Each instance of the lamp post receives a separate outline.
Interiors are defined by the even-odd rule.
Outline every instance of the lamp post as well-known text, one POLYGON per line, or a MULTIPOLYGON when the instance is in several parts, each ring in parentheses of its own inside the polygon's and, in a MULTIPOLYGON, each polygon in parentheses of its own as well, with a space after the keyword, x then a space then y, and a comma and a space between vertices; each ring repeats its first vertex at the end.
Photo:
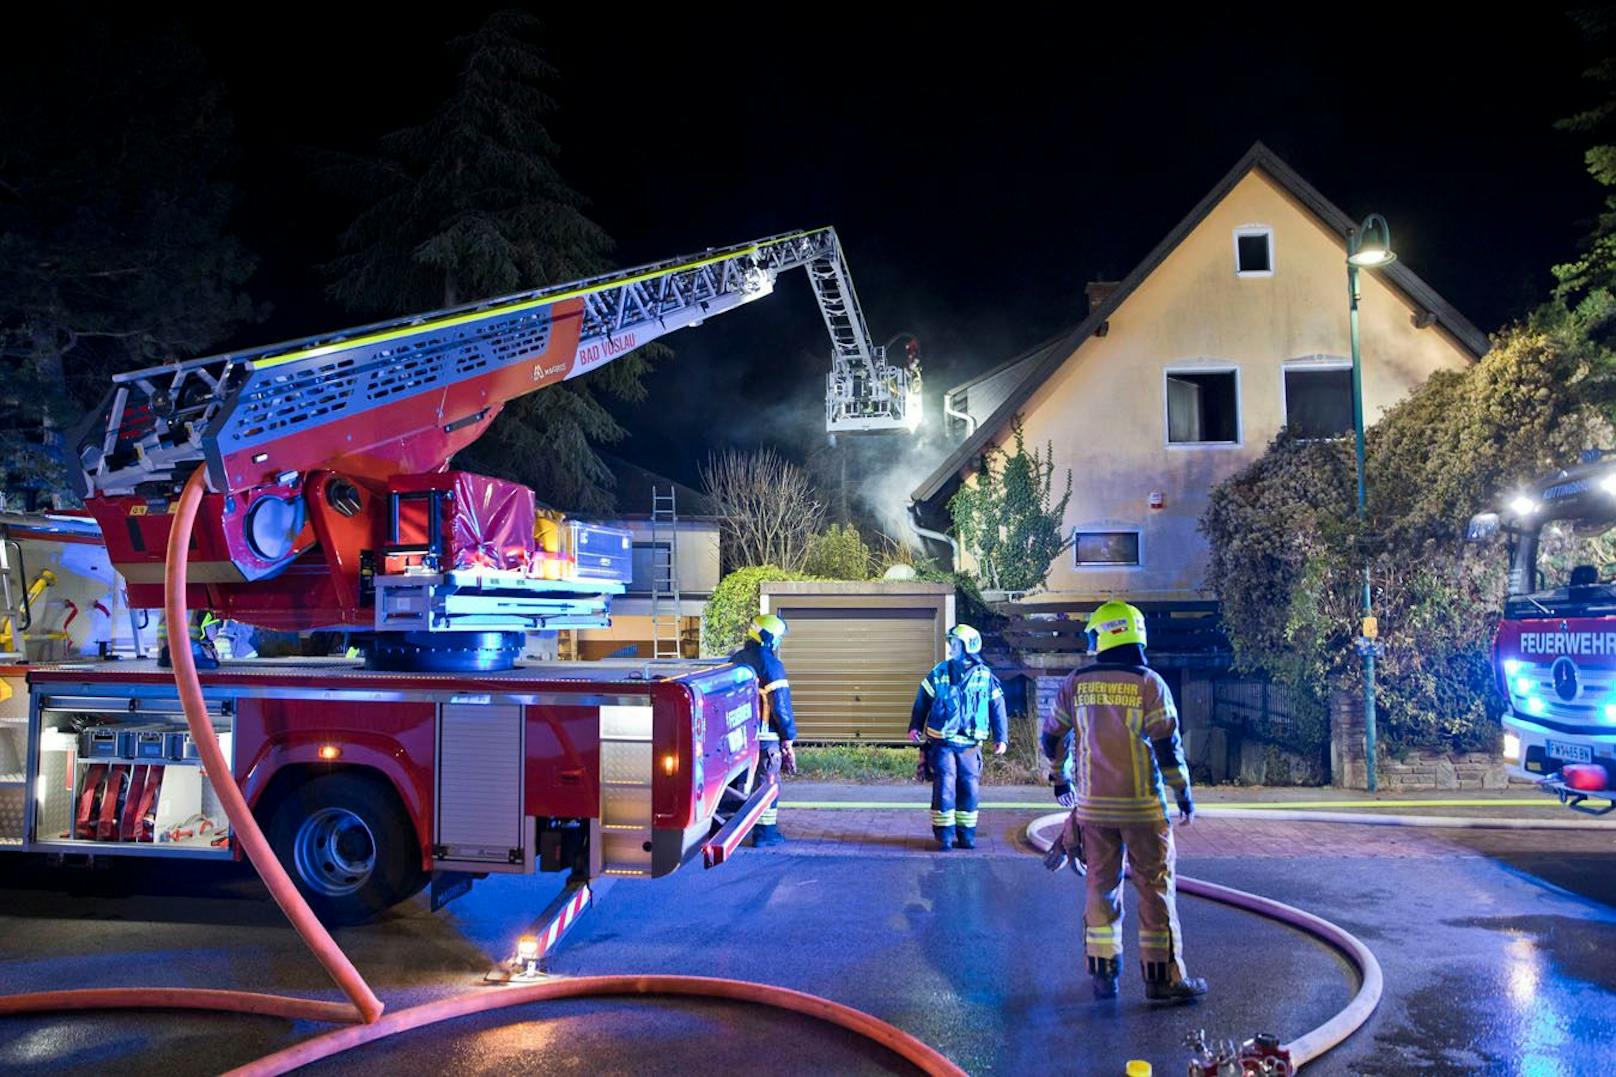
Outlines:
POLYGON ((1368 791, 1376 792, 1376 728, 1375 655, 1378 627, 1373 615, 1369 547, 1367 540, 1367 515, 1365 457, 1365 423, 1359 329, 1360 269, 1378 269, 1389 265, 1397 258, 1391 247, 1389 225, 1381 215, 1372 213, 1355 229, 1350 229, 1347 238, 1347 257, 1349 296, 1349 318, 1356 462, 1357 512, 1363 568, 1361 633, 1358 644, 1364 667, 1363 699, 1365 726, 1365 745, 1368 791))

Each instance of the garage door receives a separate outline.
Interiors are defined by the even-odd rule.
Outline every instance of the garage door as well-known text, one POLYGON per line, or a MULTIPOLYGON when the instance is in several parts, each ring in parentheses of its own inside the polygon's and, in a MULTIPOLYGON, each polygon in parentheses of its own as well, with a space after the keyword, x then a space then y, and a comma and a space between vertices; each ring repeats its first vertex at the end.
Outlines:
POLYGON ((941 611, 935 607, 851 608, 790 607, 788 596, 779 596, 778 612, 790 626, 781 651, 791 684, 799 739, 807 741, 852 740, 898 743, 905 742, 911 705, 920 680, 937 661, 941 611))

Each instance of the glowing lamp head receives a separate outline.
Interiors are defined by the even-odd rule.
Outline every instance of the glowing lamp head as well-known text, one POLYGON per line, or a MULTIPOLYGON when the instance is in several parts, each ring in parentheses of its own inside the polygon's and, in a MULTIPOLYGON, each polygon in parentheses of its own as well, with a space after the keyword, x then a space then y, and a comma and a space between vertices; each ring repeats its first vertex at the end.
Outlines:
POLYGON ((334 761, 340 758, 342 754, 342 750, 339 745, 331 744, 324 744, 318 750, 318 755, 321 760, 329 762, 334 761))
POLYGON ((1396 255, 1392 249, 1388 225, 1383 217, 1378 214, 1372 214, 1362 222, 1361 230, 1354 230, 1349 237, 1348 263, 1356 268, 1367 269, 1376 269, 1385 267, 1396 261, 1396 255))
POLYGON ((1519 517, 1524 517, 1532 515, 1538 509, 1535 501, 1528 497, 1522 495, 1514 497, 1508 504, 1510 512, 1519 517))
POLYGON ((1546 706, 1545 701, 1540 697, 1536 696, 1532 696, 1527 699, 1526 708, 1529 713, 1535 716, 1543 716, 1546 712, 1546 706))
POLYGON ((524 962, 536 960, 539 954, 539 946, 538 937, 531 935, 522 935, 517 942, 517 958, 524 962))
POLYGON ((671 777, 676 773, 678 764, 678 758, 676 754, 672 753, 667 753, 662 756, 661 761, 662 770, 665 775, 671 777))

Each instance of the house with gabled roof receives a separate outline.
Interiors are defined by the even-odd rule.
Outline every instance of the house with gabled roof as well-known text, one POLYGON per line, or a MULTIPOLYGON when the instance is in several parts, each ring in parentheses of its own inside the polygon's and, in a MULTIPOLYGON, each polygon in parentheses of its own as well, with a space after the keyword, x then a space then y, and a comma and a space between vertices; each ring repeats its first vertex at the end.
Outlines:
MULTIPOLYGON (((1263 144, 1255 144, 1123 280, 1088 285, 1088 313, 1076 327, 992 367, 944 394, 945 421, 960 443, 911 495, 910 512, 923 534, 950 531, 949 500, 962 483, 973 482, 990 450, 1009 447, 1018 422, 1029 448, 1051 448, 1057 492, 1070 468, 1073 488, 1062 525, 1068 545, 1053 564, 1044 590, 1022 597, 1004 634, 1023 671, 1055 673, 1081 663, 1083 612, 1114 596, 1142 606, 1152 627, 1152 657, 1178 695, 1192 743, 1213 776, 1265 781, 1258 741, 1242 744, 1235 730, 1283 722, 1267 685, 1228 676, 1229 650, 1216 626, 1216 591, 1208 578, 1209 546, 1197 528, 1213 488, 1257 459, 1281 429, 1320 438, 1352 436, 1353 408, 1345 257, 1355 222, 1263 144)), ((1361 275, 1360 335, 1365 421, 1373 421, 1437 371, 1462 369, 1488 351, 1489 339, 1422 280, 1404 259, 1361 275)), ((973 568, 967 550, 956 555, 958 567, 973 568)), ((1040 676, 1041 693, 1056 677, 1040 676)))
MULTIPOLYGON (((1064 524, 1072 543, 1053 567, 1045 590, 1026 601, 1067 604, 1119 596, 1156 604, 1208 600, 1207 547, 1196 527, 1212 488, 1256 459, 1287 425, 1308 437, 1350 436, 1352 412, 1345 260, 1347 236, 1355 221, 1258 142, 1123 281, 1090 284, 1088 316, 1074 328, 948 391, 944 411, 962 442, 912 494, 911 510, 929 530, 948 529, 947 499, 980 468, 984 452, 1007 443, 1018 420, 1030 446, 1052 445, 1057 479, 1070 467, 1074 485, 1064 524)), ((1365 409, 1369 423, 1437 370, 1462 368, 1488 350, 1488 338, 1399 260, 1382 271, 1362 273, 1361 330, 1365 409)))

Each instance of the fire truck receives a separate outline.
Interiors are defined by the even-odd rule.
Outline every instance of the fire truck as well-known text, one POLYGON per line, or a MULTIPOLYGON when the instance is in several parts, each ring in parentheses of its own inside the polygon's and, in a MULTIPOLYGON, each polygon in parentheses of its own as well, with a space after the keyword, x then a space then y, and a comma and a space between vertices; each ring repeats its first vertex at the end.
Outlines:
MULTIPOLYGON (((825 413, 829 434, 913 431, 921 418, 918 362, 893 365, 870 339, 834 229, 780 235, 544 289, 260 348, 185 360, 115 376, 111 390, 75 436, 74 470, 98 545, 120 615, 162 607, 169 533, 180 488, 200 469, 206 486, 189 549, 186 606, 212 619, 286 632, 344 631, 361 656, 225 660, 200 674, 208 711, 236 778, 280 859, 316 911, 330 923, 359 922, 433 883, 435 897, 482 873, 566 870, 596 876, 660 877, 696 857, 719 863, 777 791, 754 782, 759 704, 751 671, 712 660, 545 662, 525 658, 533 639, 559 630, 609 625, 611 600, 629 581, 629 536, 548 511, 525 486, 451 469, 452 457, 484 433, 510 399, 589 372, 654 339, 769 295, 780 272, 806 270, 833 343, 825 413)), ((134 647, 78 647, 67 660, 26 665, 26 688, 5 703, 1 741, 1 809, 0 848, 57 855, 234 858, 238 850, 183 719, 173 676, 138 638, 134 647)))
POLYGON ((1584 453, 1576 466, 1555 471, 1505 495, 1496 510, 1472 517, 1468 538, 1481 543, 1503 534, 1509 557, 1507 597, 1494 640, 1494 665, 1500 691, 1510 706, 1504 717, 1504 755, 1515 776, 1529 778, 1573 808, 1601 815, 1616 808, 1616 611, 1616 455, 1594 450, 1584 453))

